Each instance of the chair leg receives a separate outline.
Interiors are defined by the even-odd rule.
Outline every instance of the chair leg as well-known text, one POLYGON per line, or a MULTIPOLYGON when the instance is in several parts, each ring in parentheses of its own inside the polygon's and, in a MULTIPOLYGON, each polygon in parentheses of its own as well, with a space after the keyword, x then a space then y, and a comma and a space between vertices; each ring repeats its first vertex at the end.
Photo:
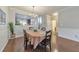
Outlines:
POLYGON ((28 42, 24 41, 24 48, 27 49, 27 43, 28 42))

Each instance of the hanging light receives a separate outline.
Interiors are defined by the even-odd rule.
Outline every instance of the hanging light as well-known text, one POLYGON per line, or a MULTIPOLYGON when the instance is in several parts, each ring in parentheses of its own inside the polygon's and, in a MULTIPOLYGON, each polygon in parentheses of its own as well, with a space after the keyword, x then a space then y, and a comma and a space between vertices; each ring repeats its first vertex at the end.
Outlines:
POLYGON ((33 6, 33 18, 35 18, 34 10, 35 6, 33 6))
POLYGON ((35 14, 35 6, 32 6, 33 10, 32 14, 32 18, 34 19, 38 16, 35 14))

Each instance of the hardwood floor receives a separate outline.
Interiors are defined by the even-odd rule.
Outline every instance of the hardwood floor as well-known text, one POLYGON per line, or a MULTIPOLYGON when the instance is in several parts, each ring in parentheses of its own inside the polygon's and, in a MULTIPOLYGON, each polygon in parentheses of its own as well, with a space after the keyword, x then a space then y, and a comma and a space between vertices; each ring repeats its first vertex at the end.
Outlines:
MULTIPOLYGON (((79 42, 76 42, 65 38, 59 37, 57 39, 57 43, 58 51, 61 52, 79 52, 79 42)), ((32 48, 29 48, 29 45, 26 51, 24 48, 24 38, 22 37, 19 38, 14 39, 10 39, 8 43, 3 51, 4 52, 33 52, 32 48)), ((38 50, 37 51, 38 53, 38 50)))
POLYGON ((9 41, 4 50, 2 51, 7 52, 23 52, 24 50, 24 41, 23 37, 19 37, 21 38, 9 39, 9 41))
MULTIPOLYGON (((28 45, 27 49, 25 51, 24 46, 24 38, 22 37, 14 39, 10 39, 8 43, 3 51, 3 52, 38 52, 38 51, 39 50, 35 50, 33 51, 33 48, 32 47, 28 45)), ((41 51, 39 51, 39 52, 43 51, 44 50, 40 49, 41 51)))
POLYGON ((24 38, 22 37, 14 39, 10 39, 8 43, 3 51, 4 52, 31 52, 33 50, 31 48, 27 48, 27 50, 24 49, 24 38))
POLYGON ((57 38, 57 43, 59 52, 79 52, 79 42, 73 41, 72 40, 60 37, 57 38))

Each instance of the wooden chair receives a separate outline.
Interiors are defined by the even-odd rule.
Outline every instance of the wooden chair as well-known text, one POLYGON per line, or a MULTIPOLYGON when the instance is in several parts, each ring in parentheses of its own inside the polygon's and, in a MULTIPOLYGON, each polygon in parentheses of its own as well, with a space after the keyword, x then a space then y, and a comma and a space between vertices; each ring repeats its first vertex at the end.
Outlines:
POLYGON ((46 32, 45 39, 41 42, 40 42, 34 51, 42 52, 46 52, 47 50, 47 45, 50 45, 50 50, 51 48, 51 34, 52 34, 51 30, 47 31, 46 32))
POLYGON ((25 31, 23 28, 24 38, 24 48, 27 49, 27 44, 29 40, 27 37, 26 29, 25 31))
POLYGON ((41 28, 42 31, 46 31, 46 28, 44 27, 41 28))
POLYGON ((33 47, 33 45, 31 45, 31 42, 29 38, 28 37, 26 30, 23 30, 24 34, 24 47, 26 51, 27 47, 32 49, 33 47))

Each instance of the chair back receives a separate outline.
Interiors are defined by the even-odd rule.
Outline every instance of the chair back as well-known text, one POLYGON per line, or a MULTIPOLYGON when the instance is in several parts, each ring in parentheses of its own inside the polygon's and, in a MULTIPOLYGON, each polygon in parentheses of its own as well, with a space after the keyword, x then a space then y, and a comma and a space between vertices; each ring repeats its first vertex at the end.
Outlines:
POLYGON ((46 32, 45 38, 46 44, 46 45, 51 44, 51 34, 52 34, 51 30, 47 31, 46 32))
POLYGON ((51 34, 52 34, 51 30, 47 31, 46 32, 45 38, 47 39, 51 39, 51 34))
POLYGON ((41 28, 42 31, 46 31, 46 28, 44 27, 41 28))
POLYGON ((40 43, 41 45, 48 46, 46 45, 51 44, 51 29, 50 31, 46 31, 45 39, 41 42, 40 43))
POLYGON ((48 45, 50 48, 50 52, 51 50, 51 34, 52 34, 51 30, 47 31, 46 30, 45 39, 41 41, 38 45, 35 50, 37 50, 41 51, 42 48, 43 51, 48 51, 46 49, 48 45), (43 50, 43 49, 44 49, 45 50, 43 50))
POLYGON ((27 39, 27 35, 26 30, 23 29, 24 37, 25 41, 27 39))

